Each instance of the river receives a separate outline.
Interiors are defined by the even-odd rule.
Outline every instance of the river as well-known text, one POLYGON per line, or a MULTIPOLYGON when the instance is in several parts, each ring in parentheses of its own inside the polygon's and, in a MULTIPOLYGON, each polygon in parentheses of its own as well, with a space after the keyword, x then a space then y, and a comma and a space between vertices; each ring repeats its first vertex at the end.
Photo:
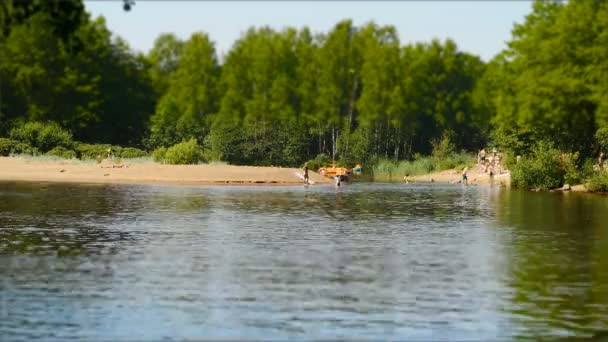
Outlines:
POLYGON ((329 186, 256 187, 236 186, 200 187, 135 185, 83 185, 0 182, 0 340, 68 340, 251 339, 498 340, 528 338, 588 337, 608 331, 608 197, 576 193, 535 193, 491 187, 450 185, 358 184, 336 188, 329 186))

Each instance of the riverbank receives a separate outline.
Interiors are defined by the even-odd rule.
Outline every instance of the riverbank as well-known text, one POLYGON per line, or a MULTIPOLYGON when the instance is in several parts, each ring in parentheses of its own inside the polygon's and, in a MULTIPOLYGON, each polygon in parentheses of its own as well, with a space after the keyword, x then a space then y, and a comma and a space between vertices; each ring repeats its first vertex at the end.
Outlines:
MULTIPOLYGON (((453 169, 421 175, 411 176, 407 178, 409 182, 413 183, 418 182, 418 183, 433 182, 454 184, 462 181, 461 170, 453 169)), ((475 170, 469 170, 468 175, 468 180, 470 185, 496 185, 510 187, 511 183, 511 175, 508 171, 491 177, 486 173, 475 170)), ((584 192, 590 192, 583 184, 568 186, 570 185, 566 185, 563 187, 549 191, 561 191, 584 192)))
MULTIPOLYGON (((100 164, 75 160, 38 160, 34 158, 0 157, 0 180, 7 181, 59 182, 82 183, 102 183, 204 185, 217 184, 250 185, 298 185, 303 183, 297 174, 301 174, 303 170, 294 168, 241 166, 221 165, 167 165, 149 162, 145 163, 130 163, 126 159, 121 167, 116 167, 107 161, 100 164)), ((332 184, 331 180, 324 177, 314 172, 309 172, 310 180, 317 184, 332 184)))
MULTIPOLYGON (((406 179, 410 182, 431 182, 448 183, 452 184, 460 182, 462 179, 462 170, 452 169, 422 175, 410 176, 406 179)), ((468 171, 468 180, 469 184, 484 185, 493 185, 510 186, 511 179, 509 171, 492 177, 488 174, 475 169, 468 171)))

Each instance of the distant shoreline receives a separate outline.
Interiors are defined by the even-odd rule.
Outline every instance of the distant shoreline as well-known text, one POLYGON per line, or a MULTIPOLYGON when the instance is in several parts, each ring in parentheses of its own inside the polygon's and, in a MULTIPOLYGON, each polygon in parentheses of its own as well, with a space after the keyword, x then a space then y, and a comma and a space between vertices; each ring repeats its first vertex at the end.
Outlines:
MULTIPOLYGON (((303 181, 297 176, 303 170, 296 168, 219 165, 167 165, 155 163, 130 163, 126 159, 123 167, 118 168, 107 162, 101 164, 84 162, 76 160, 41 160, 13 157, 0 157, 0 181, 20 181, 66 183, 130 184, 200 185, 253 185, 257 186, 290 185, 303 185, 303 181)), ((329 185, 332 181, 314 172, 310 172, 310 179, 318 185, 329 185)))
MULTIPOLYGON (((479 172, 479 170, 474 169, 468 171, 468 185, 482 185, 487 186, 492 185, 496 186, 511 187, 511 175, 509 171, 490 177, 488 173, 479 172)), ((461 171, 454 169, 407 177, 410 183, 429 183, 433 182, 447 184, 454 184, 462 181, 461 171)), ((592 193, 582 184, 578 184, 546 191, 550 192, 581 192, 592 193)))
MULTIPOLYGON (((442 171, 419 175, 411 176, 407 178, 409 182, 429 182, 448 183, 452 184, 462 182, 462 170, 451 169, 442 171)), ((510 186, 511 180, 511 176, 509 172, 505 172, 492 177, 488 174, 472 169, 467 172, 468 184, 473 185, 493 185, 510 186)))

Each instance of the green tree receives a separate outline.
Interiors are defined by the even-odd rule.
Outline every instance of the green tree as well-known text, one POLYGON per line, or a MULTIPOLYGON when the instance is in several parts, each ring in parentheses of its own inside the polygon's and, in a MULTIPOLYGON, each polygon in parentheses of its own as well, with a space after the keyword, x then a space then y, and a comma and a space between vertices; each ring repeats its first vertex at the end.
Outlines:
POLYGON ((216 55, 214 44, 205 33, 195 33, 183 45, 176 70, 171 72, 167 91, 159 101, 155 114, 151 117, 150 126, 150 146, 169 145, 192 138, 203 140, 208 131, 214 115, 217 111, 219 93, 217 87, 220 71, 216 55))

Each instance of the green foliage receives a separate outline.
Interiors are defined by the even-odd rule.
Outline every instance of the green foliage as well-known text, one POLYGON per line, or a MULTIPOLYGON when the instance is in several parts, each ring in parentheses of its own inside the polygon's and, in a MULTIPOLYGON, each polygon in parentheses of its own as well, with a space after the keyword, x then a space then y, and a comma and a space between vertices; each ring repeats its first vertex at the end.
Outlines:
POLYGON ((322 167, 326 167, 331 164, 332 161, 330 157, 325 154, 319 154, 313 159, 308 161, 308 166, 310 170, 317 171, 322 167))
POLYGON ((66 148, 59 146, 58 146, 45 153, 48 155, 54 156, 65 159, 75 159, 77 155, 75 151, 66 149, 66 148))
POLYGON ((608 172, 604 170, 600 172, 594 172, 587 180, 585 185, 587 189, 592 192, 608 192, 608 172))
POLYGON ((152 156, 155 162, 164 163, 165 163, 165 158, 167 150, 168 149, 164 147, 160 147, 152 152, 152 156))
POLYGON ((520 132, 516 132, 511 129, 498 128, 490 133, 489 140, 489 147, 498 149, 498 150, 507 152, 514 155, 521 155, 529 153, 531 145, 531 138, 529 133, 520 132))
POLYGON ((337 141, 337 146, 340 164, 344 165, 351 168, 357 164, 362 164, 367 165, 371 164, 373 158, 371 154, 372 146, 369 132, 367 129, 359 128, 351 133, 343 133, 337 141))
POLYGON ((14 140, 6 138, 0 138, 0 156, 9 156, 13 154, 20 154, 37 155, 40 153, 39 150, 27 144, 14 140))
POLYGON ((413 160, 407 161, 397 161, 390 159, 380 159, 373 169, 374 180, 394 180, 401 181, 404 176, 412 176, 428 174, 432 172, 454 169, 462 169, 465 167, 471 167, 475 164, 476 160, 475 156, 467 153, 452 154, 442 159, 434 157, 424 157, 419 155, 413 160))
POLYGON ((9 156, 18 142, 11 139, 5 138, 0 138, 0 156, 9 156))
POLYGON ((594 137, 598 144, 601 149, 608 152, 608 126, 604 126, 606 127, 599 128, 596 132, 594 136, 594 137))
POLYGON ((204 161, 203 156, 203 151, 197 143, 196 139, 192 139, 179 143, 168 148, 165 154, 165 159, 168 164, 197 164, 202 161, 204 161))
POLYGON ((521 161, 514 166, 511 173, 512 185, 529 189, 537 188, 544 190, 553 189, 563 185, 568 166, 573 163, 573 156, 567 156, 565 164, 563 154, 550 142, 544 141, 539 141, 532 149, 531 155, 522 157, 521 161))
POLYGON ((209 129, 211 115, 216 114, 218 98, 217 85, 220 71, 213 43, 205 33, 194 33, 189 40, 183 43, 175 41, 174 37, 166 36, 153 51, 152 57, 158 64, 154 67, 164 69, 161 73, 171 76, 164 83, 158 86, 167 88, 166 92, 159 101, 155 114, 150 119, 150 126, 151 134, 149 142, 152 147, 172 145, 177 142, 193 138, 202 138, 209 129))
POLYGON ((139 158, 148 156, 148 152, 139 149, 130 147, 125 147, 127 148, 122 148, 119 155, 122 158, 139 158))
POLYGON ((493 74, 497 80, 486 94, 495 126, 500 129, 509 129, 515 132, 533 132, 533 141, 544 140, 553 141, 557 147, 565 151, 579 151, 588 157, 593 151, 593 135, 598 127, 608 123, 608 108, 605 94, 608 84, 603 76, 608 68, 606 44, 608 27, 608 3, 600 1, 536 1, 524 23, 515 25, 512 41, 508 42, 508 48, 494 60, 493 74))
POLYGON ((83 160, 90 159, 97 159, 100 155, 102 159, 107 158, 110 154, 114 155, 119 156, 122 150, 121 146, 113 146, 109 144, 95 144, 77 143, 75 149, 79 158, 83 160))
MULTIPOLYGON (((195 33, 184 42, 172 34, 161 34, 147 57, 132 51, 123 40, 111 34, 103 18, 91 19, 80 0, 63 2, 6 0, 0 4, 0 71, 2 99, 0 106, 0 135, 15 122, 26 123, 11 131, 11 151, 46 152, 58 147, 75 150, 80 158, 95 158, 112 145, 146 147, 150 150, 192 139, 203 142, 205 159, 239 164, 296 166, 316 155, 324 154, 349 167, 359 162, 369 167, 381 158, 410 159, 417 153, 432 154, 433 160, 416 159, 402 164, 385 161, 381 169, 418 172, 431 164, 434 171, 468 164, 468 157, 455 155, 455 150, 478 150, 488 142, 511 156, 523 155, 529 161, 535 141, 552 140, 557 148, 589 157, 597 146, 608 149, 608 129, 608 111, 608 48, 608 3, 604 1, 535 2, 524 23, 515 25, 509 47, 488 63, 461 50, 451 40, 401 45, 395 27, 370 24, 355 26, 351 20, 340 21, 329 32, 313 35, 310 30, 289 28, 279 31, 266 27, 249 29, 235 42, 220 66, 213 41, 205 33, 195 33), (74 145, 67 129, 80 141, 105 145, 74 145)), ((567 180, 580 180, 580 161, 563 169, 567 180)), ((144 151, 114 147, 116 157, 144 156, 144 151)))
POLYGON ((465 167, 470 167, 474 166, 476 162, 476 158, 474 155, 466 153, 451 153, 447 158, 441 158, 433 157, 433 164, 435 165, 435 169, 439 170, 458 169, 462 169, 465 167))
POLYGON ((241 146, 243 139, 243 135, 241 130, 235 127, 219 127, 213 129, 205 139, 204 143, 206 156, 208 160, 217 161, 226 161, 232 164, 237 164, 243 161, 241 146))
POLYGON ((45 153, 55 147, 62 147, 68 149, 73 146, 72 136, 70 132, 66 131, 57 124, 52 122, 48 123, 32 122, 28 122, 12 129, 9 134, 12 139, 31 146, 45 153))
POLYGON ((433 148, 432 155, 435 159, 442 160, 446 159, 455 152, 455 146, 452 140, 453 133, 448 131, 447 131, 442 134, 441 138, 433 140, 431 144, 433 148))

